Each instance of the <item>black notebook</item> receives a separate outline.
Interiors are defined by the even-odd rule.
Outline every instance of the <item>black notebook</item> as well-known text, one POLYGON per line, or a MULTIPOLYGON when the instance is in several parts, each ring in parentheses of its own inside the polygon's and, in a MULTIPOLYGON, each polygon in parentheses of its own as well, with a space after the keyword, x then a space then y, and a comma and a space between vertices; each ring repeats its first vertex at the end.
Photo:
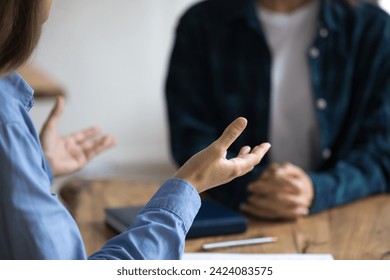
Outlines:
MULTIPOLYGON (((207 199, 202 200, 202 205, 187 235, 187 238, 191 238, 229 234, 246 232, 247 226, 247 219, 242 215, 213 200, 207 199)), ((108 208, 105 211, 105 220, 106 224, 119 233, 126 231, 131 226, 132 222, 140 211, 145 207, 143 206, 129 206, 131 207, 108 208)))

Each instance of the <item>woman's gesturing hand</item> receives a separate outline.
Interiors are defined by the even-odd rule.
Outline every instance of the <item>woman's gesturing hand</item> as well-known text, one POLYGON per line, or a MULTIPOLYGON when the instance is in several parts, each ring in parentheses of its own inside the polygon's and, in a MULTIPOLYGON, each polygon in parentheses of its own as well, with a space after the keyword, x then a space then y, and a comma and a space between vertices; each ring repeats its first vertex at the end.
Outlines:
POLYGON ((259 163, 271 146, 269 143, 264 143, 251 149, 249 146, 242 147, 237 157, 230 159, 226 159, 227 150, 240 135, 244 130, 247 124, 247 119, 240 117, 230 124, 219 138, 209 146, 192 157, 178 170, 174 177, 183 179, 188 181, 196 188, 198 192, 202 192, 206 190, 228 182, 249 172, 259 163))

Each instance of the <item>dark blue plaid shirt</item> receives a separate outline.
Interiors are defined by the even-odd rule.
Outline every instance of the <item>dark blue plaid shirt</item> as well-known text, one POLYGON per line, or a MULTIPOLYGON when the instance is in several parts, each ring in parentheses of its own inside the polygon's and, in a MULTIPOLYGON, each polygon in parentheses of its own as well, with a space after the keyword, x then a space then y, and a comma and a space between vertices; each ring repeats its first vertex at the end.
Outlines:
MULTIPOLYGON (((369 195, 389 191, 390 181, 390 16, 378 7, 367 4, 348 5, 344 0, 323 0, 318 21, 318 35, 307 52, 318 123, 321 133, 321 161, 315 169, 307 171, 314 185, 315 195, 311 213, 353 201, 369 195)), ((268 130, 269 120, 271 57, 257 14, 255 0, 210 0, 199 3, 187 11, 179 23, 166 86, 166 95, 169 115, 172 153, 177 163, 181 165, 192 155, 207 146, 220 135, 227 124, 240 115, 249 120, 247 129, 230 149, 230 156, 235 155, 242 145, 254 145, 269 140, 268 130)), ((247 198, 246 185, 257 177, 270 161, 266 158, 252 173, 210 192, 213 196, 234 207, 247 198)))

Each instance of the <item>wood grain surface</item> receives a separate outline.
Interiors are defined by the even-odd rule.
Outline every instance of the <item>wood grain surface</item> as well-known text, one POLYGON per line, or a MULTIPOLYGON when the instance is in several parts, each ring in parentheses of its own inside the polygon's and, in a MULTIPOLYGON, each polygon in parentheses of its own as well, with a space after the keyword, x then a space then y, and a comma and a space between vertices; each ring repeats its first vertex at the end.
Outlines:
MULTIPOLYGON (((186 241, 186 252, 202 252, 201 244, 213 242, 267 236, 277 237, 278 241, 274 243, 219 249, 212 252, 225 253, 319 253, 331 253, 335 259, 390 259, 390 195, 379 195, 360 200, 345 206, 339 207, 313 215, 293 221, 269 221, 256 219, 249 217, 249 227, 245 233, 239 234, 192 239, 186 241)), ((107 181, 95 181, 78 179, 67 183, 61 188, 60 197, 78 223, 81 232, 85 242, 87 253, 91 254, 100 248, 109 239, 117 234, 104 224, 104 208, 109 207, 114 207, 145 204, 159 187, 159 183, 149 182, 107 181)))

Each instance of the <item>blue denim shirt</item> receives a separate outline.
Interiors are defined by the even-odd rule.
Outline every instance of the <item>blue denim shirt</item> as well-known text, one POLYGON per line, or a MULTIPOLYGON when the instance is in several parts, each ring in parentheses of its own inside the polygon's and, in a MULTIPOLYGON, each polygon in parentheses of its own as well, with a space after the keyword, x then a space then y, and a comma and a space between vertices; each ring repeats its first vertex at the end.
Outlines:
MULTIPOLYGON (((43 154, 38 136, 28 114, 29 109, 33 106, 33 91, 22 79, 18 74, 13 74, 7 77, 0 78, 0 259, 86 259, 86 254, 82 238, 74 220, 55 195, 51 193, 50 188, 53 176, 50 167, 43 154)), ((185 237, 200 206, 200 199, 198 194, 190 184, 183 180, 172 179, 165 182, 140 214, 129 230, 108 241, 102 249, 88 258, 93 259, 179 259, 183 253, 185 237)))
MULTIPOLYGON (((390 184, 390 16, 376 6, 365 3, 350 5, 343 0, 323 0, 317 26, 317 35, 307 53, 307 59, 311 72, 311 81, 317 118, 321 133, 321 160, 316 168, 307 171, 314 185, 315 196, 311 209, 312 213, 335 206, 344 204, 369 195, 389 191, 390 184)), ((261 25, 257 16, 255 0, 209 0, 196 4, 185 13, 179 22, 166 85, 166 96, 170 124, 171 146, 173 157, 180 166, 192 155, 205 147, 223 131, 224 127, 236 117, 243 116, 248 119, 248 128, 233 145, 228 154, 235 155, 243 145, 253 146, 269 140, 268 130, 270 101, 271 57, 261 25)), ((234 208, 247 198, 246 185, 257 177, 269 162, 268 157, 250 174, 209 193, 234 208)))

